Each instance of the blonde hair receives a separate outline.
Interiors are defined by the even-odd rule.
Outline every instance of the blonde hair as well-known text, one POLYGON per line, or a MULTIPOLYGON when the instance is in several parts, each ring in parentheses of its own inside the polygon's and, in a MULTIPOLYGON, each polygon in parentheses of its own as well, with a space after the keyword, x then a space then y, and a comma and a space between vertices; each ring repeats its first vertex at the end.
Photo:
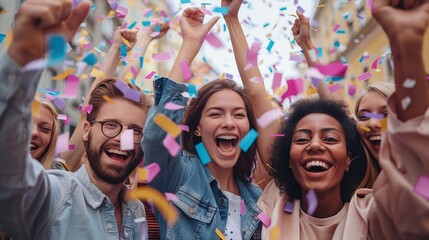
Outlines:
POLYGON ((55 156, 55 148, 57 140, 59 134, 59 130, 58 113, 55 108, 51 102, 47 100, 42 98, 38 98, 37 101, 39 101, 41 106, 45 107, 47 109, 51 112, 54 117, 52 120, 53 120, 53 126, 51 134, 51 138, 49 143, 45 150, 42 154, 37 160, 42 164, 45 169, 52 169, 55 156))
POLYGON ((361 101, 365 95, 366 95, 371 92, 374 92, 379 94, 387 99, 395 90, 395 86, 393 83, 385 82, 377 82, 370 84, 367 88, 367 90, 361 92, 359 96, 356 101, 355 108, 355 115, 357 115, 361 101))
MULTIPOLYGON (((363 187, 364 188, 372 188, 373 185, 380 171, 380 167, 377 160, 368 150, 366 145, 363 142, 362 144, 364 147, 367 160, 367 169, 366 174, 363 180, 359 186, 359 188, 363 187)), ((369 85, 365 91, 362 91, 357 99, 355 106, 355 118, 358 112, 360 104, 364 96, 371 92, 374 92, 386 98, 386 102, 388 97, 395 91, 395 86, 393 83, 383 82, 376 82, 369 85)))

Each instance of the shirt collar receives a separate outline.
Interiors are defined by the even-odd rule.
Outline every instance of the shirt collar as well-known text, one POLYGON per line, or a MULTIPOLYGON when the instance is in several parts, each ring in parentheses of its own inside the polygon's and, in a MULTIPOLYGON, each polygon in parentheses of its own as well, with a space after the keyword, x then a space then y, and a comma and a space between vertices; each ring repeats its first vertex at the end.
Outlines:
POLYGON ((91 206, 94 210, 100 207, 106 197, 91 181, 87 172, 84 163, 76 173, 75 171, 75 175, 83 187, 83 193, 87 204, 91 206))

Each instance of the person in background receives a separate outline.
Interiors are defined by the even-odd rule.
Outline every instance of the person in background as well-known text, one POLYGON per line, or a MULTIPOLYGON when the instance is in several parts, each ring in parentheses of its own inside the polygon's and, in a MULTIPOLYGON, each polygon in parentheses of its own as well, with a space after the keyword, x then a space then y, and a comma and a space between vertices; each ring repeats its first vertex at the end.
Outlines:
MULTIPOLYGON (((23 70, 23 66, 44 56, 46 37, 50 34, 62 34, 70 41, 86 17, 90 8, 89 2, 81 1, 72 8, 73 2, 69 0, 27 0, 21 6, 14 23, 14 41, 0 59, 0 90, 0 150, 2 154, 0 161, 0 230, 14 239, 141 239, 143 234, 147 232, 146 224, 135 220, 145 218, 144 206, 140 201, 124 200, 125 187, 124 182, 130 173, 141 161, 143 153, 138 145, 142 137, 142 131, 147 113, 143 107, 146 102, 143 95, 137 102, 125 98, 120 90, 115 86, 116 80, 107 79, 99 83, 94 89, 89 100, 94 110, 88 115, 84 127, 83 139, 89 164, 83 165, 75 174, 65 171, 46 170, 33 159, 30 154, 31 106, 42 70, 23 70), (130 141, 134 148, 129 150, 121 150, 120 146, 122 133, 126 130, 131 130, 130 141), (113 102, 107 103, 102 96, 108 96, 113 102)), ((138 87, 128 84, 129 88, 139 91, 138 87)))

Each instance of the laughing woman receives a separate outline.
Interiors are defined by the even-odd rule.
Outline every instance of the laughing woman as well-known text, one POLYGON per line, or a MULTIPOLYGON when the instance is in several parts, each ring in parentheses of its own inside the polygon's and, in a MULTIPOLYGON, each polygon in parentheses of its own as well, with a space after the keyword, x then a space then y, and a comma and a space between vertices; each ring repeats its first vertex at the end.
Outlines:
POLYGON ((429 202, 419 191, 413 191, 420 177, 429 175, 427 143, 429 142, 429 90, 422 58, 423 37, 429 22, 429 1, 419 2, 405 0, 401 2, 400 7, 386 1, 375 1, 374 17, 383 28, 389 38, 394 58, 396 92, 388 99, 388 128, 384 135, 379 156, 379 163, 382 170, 372 189, 358 189, 352 197, 354 181, 346 181, 358 176, 356 163, 363 162, 359 155, 354 155, 355 145, 351 145, 357 138, 356 133, 350 134, 339 115, 332 113, 340 111, 341 105, 334 103, 304 101, 297 104, 282 130, 288 137, 276 143, 273 154, 274 182, 269 183, 257 205, 272 218, 271 229, 262 228, 263 239, 269 239, 269 231, 276 227, 281 233, 281 239, 429 239, 429 202), (333 106, 330 111, 325 111, 329 105, 333 106), (318 105, 325 107, 314 107, 318 105))
POLYGON ((168 225, 157 211, 156 215, 160 225, 161 239, 216 239, 219 231, 229 239, 260 239, 261 223, 257 217, 260 211, 255 204, 262 191, 249 180, 255 160, 256 149, 255 145, 245 152, 240 149, 239 143, 252 128, 256 129, 256 123, 250 101, 244 91, 231 80, 215 80, 203 86, 198 92, 198 97, 191 100, 185 110, 172 111, 165 108, 170 103, 186 106, 187 100, 182 94, 188 92, 187 85, 178 83, 184 81, 180 65, 192 62, 201 47, 201 40, 208 32, 218 19, 213 17, 208 23, 203 24, 204 15, 200 9, 190 8, 185 10, 180 20, 183 43, 168 78, 161 78, 155 81, 154 85, 155 95, 155 102, 150 111, 144 130, 144 138, 142 142, 142 147, 145 154, 145 165, 156 162, 161 166, 161 172, 149 185, 164 193, 169 192, 175 193, 179 199, 174 204, 179 214, 179 218, 175 225, 168 225), (161 114, 165 115, 177 124, 181 123, 189 128, 189 132, 185 131, 181 134, 181 139, 175 138, 182 142, 183 151, 173 157, 161 143, 168 135, 154 121, 162 119, 161 114), (202 153, 201 149, 205 149, 206 153, 202 153))

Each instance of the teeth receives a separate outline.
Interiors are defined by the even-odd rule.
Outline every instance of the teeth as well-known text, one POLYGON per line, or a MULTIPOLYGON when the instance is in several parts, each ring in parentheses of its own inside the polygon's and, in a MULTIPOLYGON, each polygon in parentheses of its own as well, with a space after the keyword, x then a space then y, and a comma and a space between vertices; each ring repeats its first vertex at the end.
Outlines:
POLYGON ((128 155, 128 153, 126 152, 115 149, 108 149, 105 151, 113 154, 121 155, 127 157, 128 155))
POLYGON ((306 169, 310 169, 312 167, 317 167, 317 166, 321 167, 326 170, 329 168, 328 164, 324 162, 320 161, 317 161, 313 160, 315 161, 310 161, 306 163, 306 169))
POLYGON ((368 139, 372 141, 375 140, 381 140, 381 135, 376 135, 378 136, 372 136, 368 139))
POLYGON ((34 144, 30 144, 30 148, 34 148, 36 146, 34 144))
POLYGON ((235 139, 233 140, 237 139, 237 137, 232 135, 223 135, 216 137, 219 139, 232 140, 235 139))

